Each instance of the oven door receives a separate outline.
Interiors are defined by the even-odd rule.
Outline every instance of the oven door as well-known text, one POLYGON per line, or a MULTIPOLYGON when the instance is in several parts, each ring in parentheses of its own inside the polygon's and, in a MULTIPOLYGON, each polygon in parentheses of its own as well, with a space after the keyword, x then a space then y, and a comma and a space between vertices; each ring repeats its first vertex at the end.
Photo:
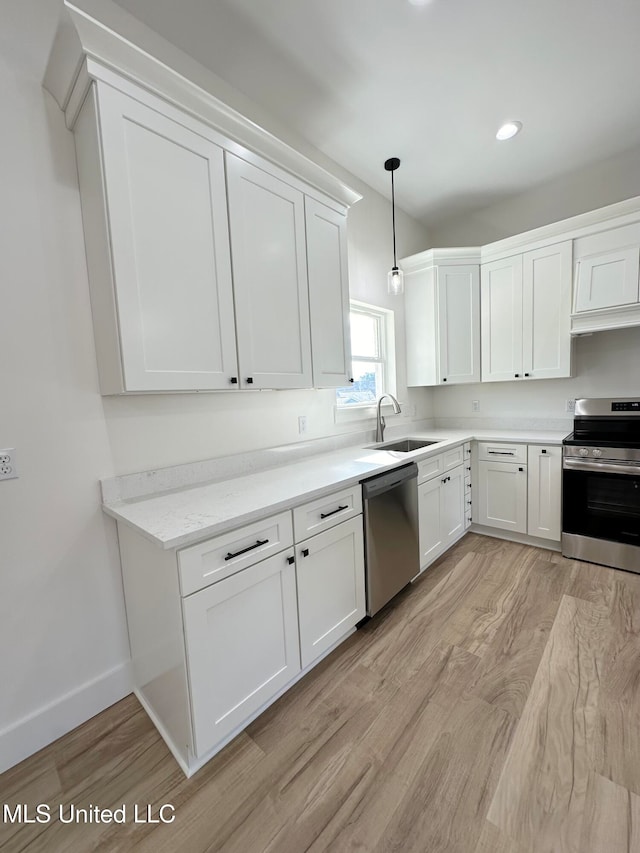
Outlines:
POLYGON ((563 533, 573 534, 630 545, 640 546, 640 465, 631 463, 614 463, 565 459, 563 470, 563 533))

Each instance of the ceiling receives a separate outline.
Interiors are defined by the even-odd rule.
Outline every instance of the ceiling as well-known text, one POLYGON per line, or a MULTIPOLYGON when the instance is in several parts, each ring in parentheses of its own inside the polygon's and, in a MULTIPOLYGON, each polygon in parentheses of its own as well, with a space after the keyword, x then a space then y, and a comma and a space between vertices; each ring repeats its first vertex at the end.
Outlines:
POLYGON ((117 0, 120 5, 231 84, 366 183, 389 196, 389 175, 383 168, 384 159, 395 155, 403 161, 396 175, 397 205, 428 225, 444 218, 475 210, 579 168, 640 145, 640 2, 633 0, 436 0, 419 7, 404 0, 185 0, 117 0), (495 131, 506 118, 523 121, 523 132, 509 142, 496 142, 495 131))

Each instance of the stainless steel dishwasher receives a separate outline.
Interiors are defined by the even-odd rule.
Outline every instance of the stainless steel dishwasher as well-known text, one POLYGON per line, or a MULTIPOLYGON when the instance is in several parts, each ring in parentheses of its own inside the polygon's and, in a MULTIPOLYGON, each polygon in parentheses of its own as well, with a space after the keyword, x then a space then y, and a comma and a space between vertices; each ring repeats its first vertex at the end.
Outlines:
POLYGON ((367 614, 372 617, 419 573, 419 550, 417 504, 417 464, 411 463, 405 466, 371 478, 362 482, 364 510, 367 605, 367 614))

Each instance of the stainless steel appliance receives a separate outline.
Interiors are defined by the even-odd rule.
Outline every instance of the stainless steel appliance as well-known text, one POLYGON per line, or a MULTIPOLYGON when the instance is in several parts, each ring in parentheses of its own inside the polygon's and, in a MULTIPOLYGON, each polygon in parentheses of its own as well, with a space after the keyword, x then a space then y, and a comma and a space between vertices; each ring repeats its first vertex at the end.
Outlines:
POLYGON ((419 573, 419 550, 417 504, 417 464, 412 463, 371 478, 362 482, 364 509, 367 604, 367 614, 371 616, 375 614, 419 573))
POLYGON ((574 432, 563 441, 562 552, 564 556, 601 564, 640 573, 640 398, 602 398, 576 400, 574 432))

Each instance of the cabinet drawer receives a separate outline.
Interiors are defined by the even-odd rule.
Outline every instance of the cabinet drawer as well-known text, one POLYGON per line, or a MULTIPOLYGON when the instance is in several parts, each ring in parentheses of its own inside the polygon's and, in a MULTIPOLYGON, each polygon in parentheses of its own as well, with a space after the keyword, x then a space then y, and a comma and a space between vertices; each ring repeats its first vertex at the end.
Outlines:
POLYGON ((293 509, 293 523, 295 535, 295 541, 299 543, 307 538, 346 520, 362 512, 362 504, 361 487, 360 484, 326 496, 293 509))
POLYGON ((472 520, 472 515, 470 509, 465 513, 465 529, 466 529, 471 526, 472 520))
POLYGON ((290 511, 282 513, 178 551, 178 559, 181 593, 186 596, 213 583, 217 582, 288 547, 293 544, 293 531, 290 511))
POLYGON ((429 480, 442 473, 444 469, 444 453, 424 460, 418 463, 418 485, 428 481, 429 480))
POLYGON ((443 470, 448 471, 463 463, 465 456, 464 446, 461 445, 443 453, 443 470))
POLYGON ((519 462, 527 464, 527 445, 522 444, 478 442, 478 459, 484 461, 519 462))
POLYGON ((470 493, 471 491, 471 481, 470 474, 466 474, 465 479, 465 494, 470 493))

